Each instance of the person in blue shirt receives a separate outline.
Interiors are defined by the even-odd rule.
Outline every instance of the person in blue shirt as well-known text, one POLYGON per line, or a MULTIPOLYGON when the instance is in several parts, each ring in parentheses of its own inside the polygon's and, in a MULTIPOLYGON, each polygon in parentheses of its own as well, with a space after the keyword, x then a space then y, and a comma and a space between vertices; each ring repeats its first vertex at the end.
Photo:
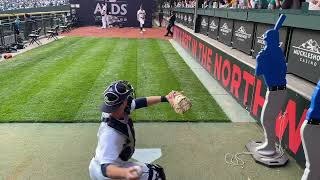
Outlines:
POLYGON ((320 166, 320 159, 318 156, 320 148, 320 142, 318 138, 319 136, 320 138, 320 81, 319 81, 314 91, 311 101, 310 108, 309 108, 307 113, 306 120, 301 127, 300 132, 302 140, 302 143, 305 155, 306 161, 306 167, 303 175, 301 180, 316 180, 320 179, 320 171, 318 170, 320 166))
POLYGON ((20 26, 21 22, 19 18, 19 16, 17 16, 15 20, 13 25, 15 34, 18 35, 20 34, 20 26))
POLYGON ((257 76, 262 75, 265 83, 267 87, 267 91, 264 104, 262 109, 261 118, 261 122, 263 126, 265 136, 265 140, 263 144, 256 147, 257 153, 263 156, 273 156, 276 152, 276 148, 275 143, 277 139, 275 132, 275 128, 276 120, 278 114, 286 100, 287 95, 286 86, 286 74, 287 68, 284 54, 282 50, 279 46, 279 30, 286 16, 282 15, 279 19, 274 29, 267 30, 264 37, 265 44, 265 48, 261 50, 256 58, 257 63, 255 73, 257 76))

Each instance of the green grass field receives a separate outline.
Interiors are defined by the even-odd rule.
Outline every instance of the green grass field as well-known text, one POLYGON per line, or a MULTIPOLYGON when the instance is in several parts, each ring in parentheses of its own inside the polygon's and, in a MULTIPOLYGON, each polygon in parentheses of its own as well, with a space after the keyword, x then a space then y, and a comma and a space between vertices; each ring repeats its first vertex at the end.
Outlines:
POLYGON ((133 118, 138 121, 229 121, 225 114, 185 63, 173 48, 169 42, 164 40, 150 39, 87 38, 73 37, 68 37, 16 56, 13 60, 0 63, 0 122, 96 122, 100 120, 100 106, 102 102, 102 93, 106 86, 115 80, 124 79, 130 81, 135 88, 137 96, 164 95, 173 90, 183 90, 193 103, 192 110, 183 115, 176 114, 166 102, 162 104, 144 109, 138 110, 133 114, 133 118))

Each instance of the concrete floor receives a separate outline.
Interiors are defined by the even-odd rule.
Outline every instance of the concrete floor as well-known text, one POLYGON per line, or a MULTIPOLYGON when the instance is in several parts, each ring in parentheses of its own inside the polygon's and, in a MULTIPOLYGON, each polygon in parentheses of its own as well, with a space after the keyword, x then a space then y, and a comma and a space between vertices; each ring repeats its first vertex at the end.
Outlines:
MULTIPOLYGON (((285 167, 271 169, 255 163, 250 156, 243 156, 243 160, 247 163, 242 168, 238 166, 231 166, 225 163, 225 154, 246 151, 244 146, 250 139, 261 139, 263 136, 261 129, 254 123, 136 123, 137 143, 137 148, 161 148, 162 152, 162 157, 155 162, 165 167, 168 180, 258 180, 297 180, 301 178, 303 171, 292 159, 285 167)), ((0 180, 23 179, 42 180, 46 179, 73 180, 85 180, 89 179, 88 172, 88 164, 94 153, 96 142, 96 132, 99 124, 62 124, 64 123, 56 124, 22 124, 0 124, 0 180)))

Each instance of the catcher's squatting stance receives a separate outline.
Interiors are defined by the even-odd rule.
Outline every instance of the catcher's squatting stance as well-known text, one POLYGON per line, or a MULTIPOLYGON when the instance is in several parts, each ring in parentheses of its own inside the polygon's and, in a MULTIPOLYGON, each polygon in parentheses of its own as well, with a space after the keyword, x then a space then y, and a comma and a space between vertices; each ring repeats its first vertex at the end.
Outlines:
POLYGON ((190 100, 187 105, 184 101, 188 100, 185 96, 174 91, 165 96, 153 96, 134 99, 134 88, 126 81, 118 81, 111 84, 104 92, 104 102, 102 106, 102 120, 97 134, 98 142, 94 156, 91 161, 89 167, 90 178, 93 180, 116 179, 124 179, 122 178, 133 180, 137 179, 144 180, 165 180, 165 174, 162 167, 158 165, 149 164, 145 164, 137 162, 132 162, 128 161, 134 153, 135 147, 135 133, 132 120, 128 115, 134 110, 142 108, 162 102, 169 102, 174 108, 176 105, 175 111, 178 113, 184 112, 191 107, 190 100), (177 103, 174 102, 177 96, 177 103), (185 107, 179 107, 180 104, 185 107))

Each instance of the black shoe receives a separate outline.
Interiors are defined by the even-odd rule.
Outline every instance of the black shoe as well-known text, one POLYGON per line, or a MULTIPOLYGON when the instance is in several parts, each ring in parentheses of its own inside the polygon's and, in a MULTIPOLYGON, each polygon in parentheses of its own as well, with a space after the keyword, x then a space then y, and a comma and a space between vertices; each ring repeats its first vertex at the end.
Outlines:
POLYGON ((167 34, 163 36, 168 36, 168 34, 167 34))

